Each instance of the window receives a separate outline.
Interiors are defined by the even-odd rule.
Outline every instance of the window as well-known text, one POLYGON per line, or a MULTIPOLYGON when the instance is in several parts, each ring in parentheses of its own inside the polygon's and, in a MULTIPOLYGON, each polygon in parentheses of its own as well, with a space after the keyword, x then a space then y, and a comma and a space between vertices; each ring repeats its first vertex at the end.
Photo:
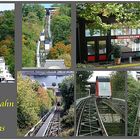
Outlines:
POLYGON ((95 42, 93 41, 88 41, 87 44, 88 51, 88 55, 95 55, 95 42))
POLYGON ((106 41, 99 41, 99 54, 105 54, 106 52, 106 41))
POLYGON ((116 44, 120 46, 121 46, 121 51, 123 52, 127 52, 140 51, 140 43, 139 39, 127 38, 129 39, 111 39, 111 43, 112 45, 116 44))

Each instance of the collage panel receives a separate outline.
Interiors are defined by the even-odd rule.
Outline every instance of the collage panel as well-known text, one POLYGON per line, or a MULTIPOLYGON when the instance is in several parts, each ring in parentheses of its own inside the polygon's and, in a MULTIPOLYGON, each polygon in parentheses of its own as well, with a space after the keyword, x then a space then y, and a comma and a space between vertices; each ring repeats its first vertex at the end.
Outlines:
POLYGON ((72 48, 71 43, 71 4, 65 3, 23 3, 22 6, 22 67, 24 68, 28 68, 49 69, 68 69, 72 67, 71 64, 71 52, 72 48))
POLYGON ((140 18, 140 8, 139 3, 135 2, 125 2, 121 3, 107 2, 98 2, 82 3, 78 2, 76 6, 77 15, 77 29, 76 27, 77 33, 77 43, 76 48, 77 52, 76 61, 78 68, 111 69, 137 68, 140 68, 140 26, 139 22, 140 18))
POLYGON ((33 71, 18 71, 17 76, 17 130, 17 134, 18 136, 27 137, 66 137, 73 136, 74 134, 74 72, 72 71, 39 71, 35 70, 33 71))
POLYGON ((140 116, 140 80, 139 82, 140 78, 140 71, 128 71, 127 74, 127 88, 128 92, 127 103, 128 113, 127 111, 128 117, 128 136, 140 136, 140 120, 139 122, 140 116))
POLYGON ((15 52, 14 48, 15 42, 15 8, 15 4, 13 3, 0 3, 0 83, 14 83, 15 81, 15 52))
POLYGON ((126 110, 126 99, 125 86, 125 82, 126 72, 122 71, 118 72, 119 71, 77 71, 76 76, 76 136, 81 136, 81 138, 85 136, 125 136, 126 110))

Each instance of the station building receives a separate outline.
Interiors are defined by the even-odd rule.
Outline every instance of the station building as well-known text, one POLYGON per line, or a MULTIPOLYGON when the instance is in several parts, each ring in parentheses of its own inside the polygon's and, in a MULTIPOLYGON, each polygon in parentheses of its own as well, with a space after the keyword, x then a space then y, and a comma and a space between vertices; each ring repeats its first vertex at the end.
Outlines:
MULTIPOLYGON (((78 17, 78 14, 77 17, 77 29, 76 27, 77 35, 77 42, 76 46, 77 46, 76 50, 77 56, 77 63, 99 63, 110 62, 114 60, 113 53, 112 55, 113 45, 117 45, 121 47, 121 60, 123 61, 127 61, 131 60, 129 58, 138 61, 140 60, 140 29, 138 28, 135 29, 135 28, 124 27, 116 29, 112 29, 105 32, 100 29, 94 29, 94 21, 88 21, 82 18, 78 17), (93 25, 91 28, 87 25, 91 24, 93 25)), ((112 24, 116 22, 116 21, 115 17, 111 16, 107 18, 108 17, 101 16, 102 22, 108 24, 112 24)))

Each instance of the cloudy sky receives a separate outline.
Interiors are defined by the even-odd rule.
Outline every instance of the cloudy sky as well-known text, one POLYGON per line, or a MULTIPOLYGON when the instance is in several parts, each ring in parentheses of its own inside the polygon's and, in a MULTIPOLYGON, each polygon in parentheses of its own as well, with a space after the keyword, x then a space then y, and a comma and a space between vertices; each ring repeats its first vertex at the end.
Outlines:
POLYGON ((93 72, 92 77, 87 81, 91 82, 95 82, 96 80, 96 76, 111 76, 109 75, 113 72, 111 71, 94 71, 94 74, 93 72))
MULTIPOLYGON (((91 78, 88 79, 88 82, 95 82, 96 80, 96 76, 110 76, 111 73, 115 71, 94 71, 94 73, 93 73, 91 78)), ((136 75, 137 75, 136 71, 129 71, 129 72, 137 81, 136 75)))
POLYGON ((46 8, 50 8, 53 4, 40 4, 46 8))
POLYGON ((14 4, 8 3, 0 3, 0 11, 9 10, 13 10, 14 8, 14 4))

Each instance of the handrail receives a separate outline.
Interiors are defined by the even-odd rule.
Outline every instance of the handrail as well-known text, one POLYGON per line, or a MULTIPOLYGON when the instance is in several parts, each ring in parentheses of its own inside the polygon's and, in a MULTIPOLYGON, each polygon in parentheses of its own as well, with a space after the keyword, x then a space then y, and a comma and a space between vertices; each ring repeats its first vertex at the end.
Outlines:
POLYGON ((30 130, 26 133, 24 137, 25 137, 33 135, 34 132, 39 125, 40 124, 45 120, 46 120, 46 119, 51 113, 55 108, 56 107, 52 107, 52 109, 39 120, 30 130))

